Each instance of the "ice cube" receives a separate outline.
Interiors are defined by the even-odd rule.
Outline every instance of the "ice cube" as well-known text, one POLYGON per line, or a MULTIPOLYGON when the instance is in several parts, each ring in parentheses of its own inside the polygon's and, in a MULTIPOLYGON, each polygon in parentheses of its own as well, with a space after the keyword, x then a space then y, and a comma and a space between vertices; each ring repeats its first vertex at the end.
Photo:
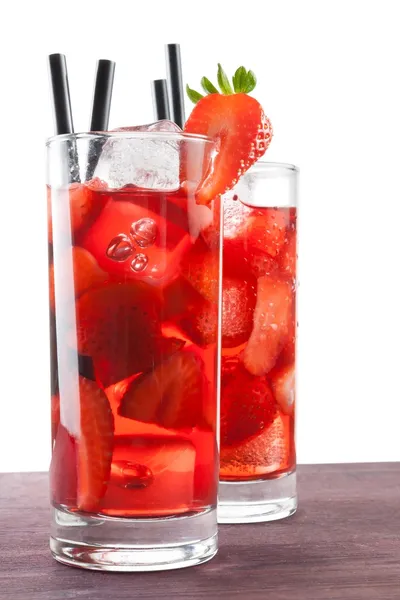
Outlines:
POLYGON ((259 435, 243 443, 233 447, 221 448, 220 465, 220 472, 223 477, 235 475, 246 476, 259 476, 274 472, 284 467, 289 458, 289 450, 285 436, 285 427, 281 416, 278 415, 271 426, 265 430, 259 435))
POLYGON ((107 492, 102 503, 102 511, 113 516, 144 514, 151 516, 159 516, 189 511, 192 504, 194 493, 194 475, 196 455, 195 448, 192 443, 183 437, 150 434, 133 436, 119 436, 115 438, 111 476, 107 492))
POLYGON ((150 132, 165 133, 165 140, 161 135, 156 138, 134 137, 110 137, 105 144, 97 165, 94 176, 100 178, 108 183, 110 187, 120 188, 126 185, 134 185, 143 188, 170 191, 179 189, 179 141, 169 137, 167 133, 178 133, 182 130, 172 121, 163 120, 151 124, 134 127, 124 127, 114 131, 119 132, 150 132))

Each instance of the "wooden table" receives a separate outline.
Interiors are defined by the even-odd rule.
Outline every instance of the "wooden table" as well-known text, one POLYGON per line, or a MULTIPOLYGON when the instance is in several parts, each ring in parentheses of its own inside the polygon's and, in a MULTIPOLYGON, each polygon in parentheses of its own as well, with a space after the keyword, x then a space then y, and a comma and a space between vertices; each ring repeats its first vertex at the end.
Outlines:
POLYGON ((201 599, 336 600, 400 600, 400 463, 381 464, 300 466, 299 471, 300 507, 296 515, 286 520, 274 523, 220 527, 220 551, 212 561, 198 567, 161 573, 113 574, 85 571, 60 565, 51 558, 48 548, 49 511, 47 504, 47 478, 45 474, 0 474, 0 600, 54 600, 85 599, 102 600, 145 599, 160 600, 201 599))

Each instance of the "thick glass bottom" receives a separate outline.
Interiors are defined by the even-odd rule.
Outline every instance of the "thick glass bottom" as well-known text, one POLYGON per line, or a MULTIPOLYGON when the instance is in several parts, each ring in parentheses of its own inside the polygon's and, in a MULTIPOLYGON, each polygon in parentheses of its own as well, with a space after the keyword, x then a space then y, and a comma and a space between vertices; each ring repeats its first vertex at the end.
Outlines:
POLYGON ((277 520, 288 517, 295 513, 297 508, 296 472, 294 471, 274 479, 240 482, 219 482, 218 523, 239 523, 262 522, 277 520))
POLYGON ((202 513, 183 517, 151 519, 132 519, 73 514, 63 510, 53 508, 52 528, 50 542, 50 548, 54 558, 59 562, 72 566, 95 570, 127 572, 134 571, 151 571, 175 569, 192 566, 208 561, 216 554, 218 547, 216 509, 212 508, 202 513))

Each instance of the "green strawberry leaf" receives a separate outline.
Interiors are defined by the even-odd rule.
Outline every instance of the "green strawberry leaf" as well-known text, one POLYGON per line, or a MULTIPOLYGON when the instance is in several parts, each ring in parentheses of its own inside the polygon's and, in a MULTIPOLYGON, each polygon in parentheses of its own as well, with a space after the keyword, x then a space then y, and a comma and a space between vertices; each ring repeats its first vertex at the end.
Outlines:
POLYGON ((196 91, 190 88, 189 85, 186 85, 186 91, 188 96, 191 101, 195 104, 204 97, 203 95, 196 91))
POLYGON ((247 83, 247 73, 246 69, 242 66, 241 65, 236 71, 232 79, 234 89, 235 93, 241 93, 246 91, 247 83))
POLYGON ((230 95, 234 93, 229 81, 229 80, 225 72, 222 68, 221 64, 218 63, 218 75, 217 73, 218 84, 223 94, 228 95, 230 95))
POLYGON ((207 77, 203 77, 201 80, 201 85, 204 91, 208 94, 220 93, 218 91, 218 90, 207 77))

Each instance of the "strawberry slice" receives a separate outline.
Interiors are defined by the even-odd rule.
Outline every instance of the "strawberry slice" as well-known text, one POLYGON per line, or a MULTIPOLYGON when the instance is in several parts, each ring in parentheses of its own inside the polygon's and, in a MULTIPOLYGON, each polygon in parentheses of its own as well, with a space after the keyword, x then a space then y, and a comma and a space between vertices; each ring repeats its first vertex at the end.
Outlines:
POLYGON ((63 237, 66 235, 66 230, 70 228, 74 238, 76 234, 81 232, 94 222, 101 212, 109 197, 106 191, 107 187, 105 183, 96 178, 90 182, 84 184, 76 183, 72 183, 68 189, 55 189, 47 188, 48 222, 48 226, 49 242, 53 241, 53 214, 55 211, 57 218, 57 233, 63 237), (64 204, 67 201, 66 194, 69 198, 69 208, 64 204), (98 194, 99 190, 103 192, 101 195, 98 194))
POLYGON ((80 406, 80 434, 77 443, 77 462, 78 484, 77 505, 80 510, 91 512, 98 510, 100 502, 106 491, 110 475, 114 437, 114 418, 106 395, 94 382, 80 377, 79 382, 80 406))
POLYGON ((294 363, 275 370, 271 375, 271 386, 276 400, 285 414, 292 415, 294 410, 295 398, 295 370, 294 363))
POLYGON ((76 506, 77 492, 77 475, 76 442, 64 426, 58 423, 53 449, 49 473, 50 485, 52 500, 55 505, 76 506))
POLYGON ((142 282, 130 282, 125 284, 116 283, 103 285, 84 294, 77 300, 76 307, 77 331, 77 343, 79 353, 92 356, 97 377, 105 387, 138 372, 145 371, 182 345, 181 341, 162 337, 160 319, 160 297, 155 289, 142 282))
POLYGON ((277 405, 267 380, 265 377, 255 377, 249 374, 240 364, 234 372, 229 374, 227 381, 222 380, 220 425, 221 429, 221 447, 238 444, 259 434, 273 423, 277 412, 277 405))
POLYGON ((243 281, 230 277, 223 277, 222 307, 222 348, 233 348, 245 342, 249 339, 252 330, 253 322, 253 313, 256 302, 256 281, 243 281))
POLYGON ((218 305, 210 302, 200 297, 199 301, 193 305, 190 314, 176 322, 179 327, 189 338, 193 342, 197 345, 203 347, 216 343, 218 334, 218 305))
POLYGON ((280 352, 288 339, 290 321, 293 301, 292 288, 289 282, 272 277, 265 276, 258 279, 257 288, 257 300, 254 315, 253 329, 244 353, 244 365, 252 375, 265 375, 274 367, 280 352))
POLYGON ((218 284, 220 271, 219 266, 219 252, 211 251, 200 237, 191 249, 184 257, 181 264, 181 273, 187 280, 204 298, 213 303, 217 303, 218 299, 218 284))
POLYGON ((187 133, 204 135, 216 141, 218 150, 214 159, 213 168, 208 170, 204 177, 200 187, 197 191, 197 202, 201 204, 207 204, 214 198, 232 188, 246 171, 253 164, 264 154, 272 139, 272 127, 270 122, 266 117, 261 106, 256 100, 245 93, 253 90, 256 82, 254 74, 241 67, 237 70, 233 79, 235 89, 232 89, 225 73, 219 64, 218 81, 223 95, 219 94, 217 89, 204 77, 202 81, 203 87, 210 95, 204 97, 187 87, 188 95, 196 104, 185 125, 184 131, 187 133))
MULTIPOLYGON (((101 284, 107 280, 108 276, 99 266, 95 258, 86 250, 80 247, 72 247, 73 248, 62 256, 57 266, 61 275, 60 280, 61 292, 58 296, 59 302, 63 303, 71 300, 71 295, 76 298, 91 288, 101 284), (69 285, 70 281, 66 275, 70 271, 71 257, 72 251, 72 269, 74 280, 74 286, 73 291, 69 285)), ((49 270, 50 306, 54 313, 55 307, 54 270, 53 263, 49 270)))
POLYGON ((155 369, 136 378, 129 386, 122 400, 118 411, 121 416, 147 423, 154 423, 166 428, 180 429, 196 426, 202 417, 203 407, 208 391, 208 385, 204 373, 204 366, 199 356, 191 351, 180 351, 158 365, 155 369))

